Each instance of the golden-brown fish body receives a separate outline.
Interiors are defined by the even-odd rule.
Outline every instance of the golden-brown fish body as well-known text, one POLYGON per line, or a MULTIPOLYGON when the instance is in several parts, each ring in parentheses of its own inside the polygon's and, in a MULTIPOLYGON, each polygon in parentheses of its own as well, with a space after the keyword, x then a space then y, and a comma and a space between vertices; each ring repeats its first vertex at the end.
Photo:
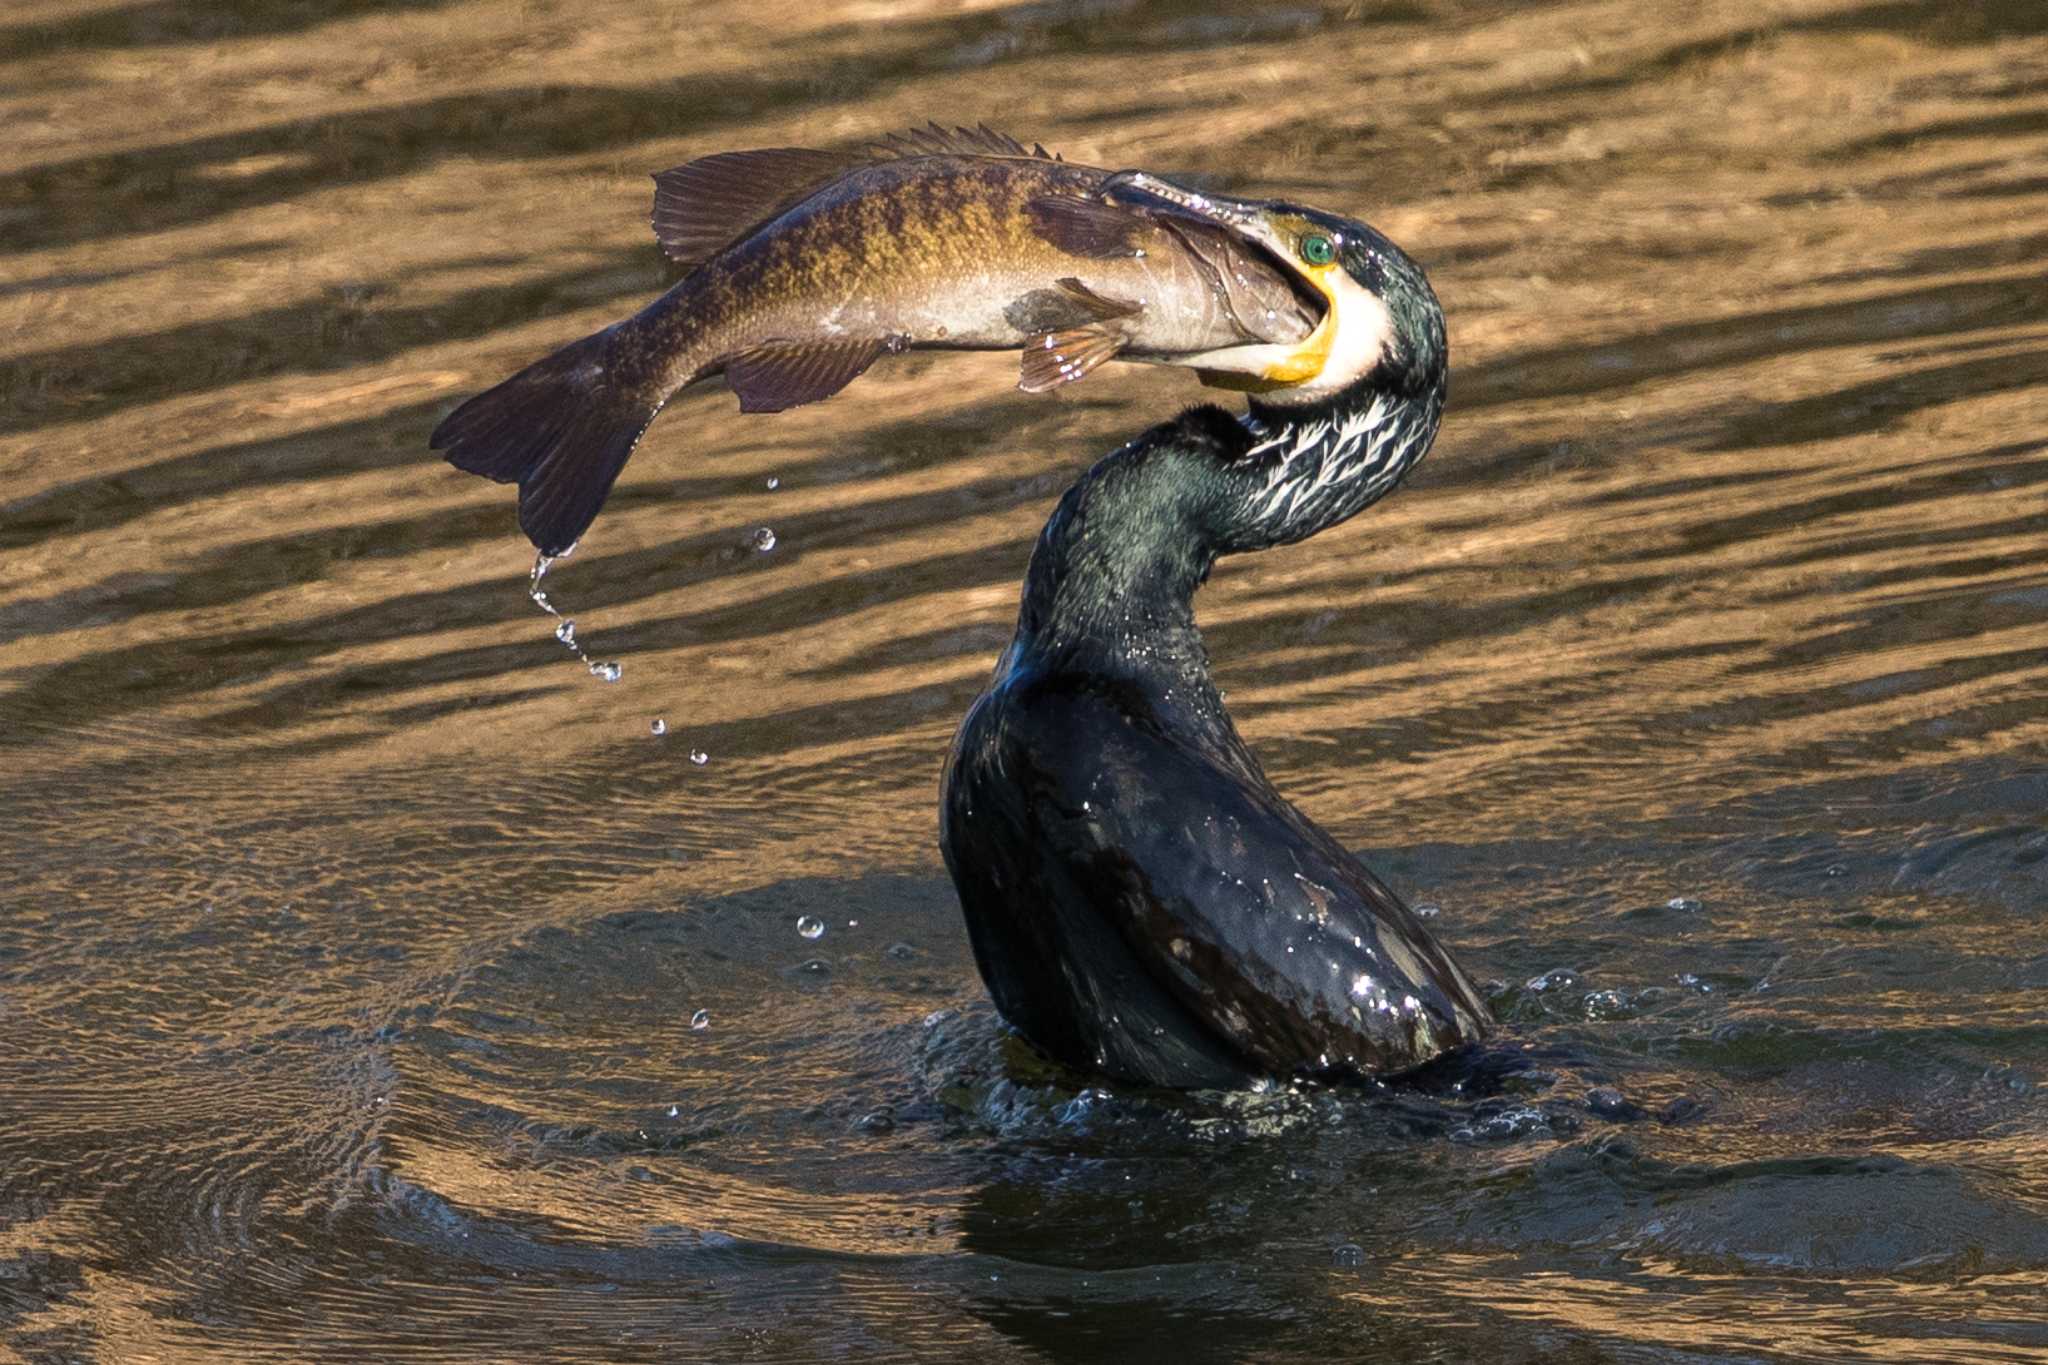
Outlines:
POLYGON ((1052 196, 1088 201, 1110 173, 1039 158, 946 155, 881 162, 847 174, 701 266, 635 320, 640 341, 664 358, 652 381, 672 387, 717 369, 723 359, 772 342, 866 343, 883 348, 1018 349, 1058 331, 1114 317, 1122 323, 1122 354, 1136 358, 1224 350, 1241 343, 1298 341, 1316 321, 1292 280, 1263 264, 1226 277, 1164 222, 1130 221, 1131 252, 1107 259, 1082 259, 1050 243, 1036 225, 1032 204, 1052 196))
POLYGON ((712 156, 658 176, 654 226, 669 254, 695 267, 667 293, 632 317, 576 342, 456 409, 436 430, 431 443, 459 467, 520 485, 520 524, 544 554, 565 551, 587 528, 645 427, 677 388, 722 373, 747 411, 774 411, 829 397, 885 354, 912 348, 1021 349, 1024 388, 1036 392, 1076 380, 1112 357, 1162 361, 1199 353, 1205 372, 1230 373, 1241 350, 1245 373, 1260 373, 1274 347, 1299 342, 1317 327, 1322 302, 1296 275, 1231 230, 1190 217, 1147 217, 1100 194, 1113 173, 1065 162, 987 131, 931 130, 847 154, 781 148, 712 156))

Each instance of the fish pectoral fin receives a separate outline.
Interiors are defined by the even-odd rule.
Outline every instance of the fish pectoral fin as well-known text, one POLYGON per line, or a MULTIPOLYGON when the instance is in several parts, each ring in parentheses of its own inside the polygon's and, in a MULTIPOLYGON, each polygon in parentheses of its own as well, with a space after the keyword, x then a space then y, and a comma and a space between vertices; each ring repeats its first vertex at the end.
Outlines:
POLYGON ((1038 335, 1022 351, 1019 388, 1026 393, 1042 393, 1081 379, 1120 352, 1128 342, 1128 331, 1116 321, 1096 321, 1074 328, 1038 335))
POLYGON ((775 412, 821 400, 834 394, 860 376, 881 354, 902 348, 887 339, 851 338, 796 342, 774 341, 731 356, 723 362, 728 383, 739 397, 741 412, 775 412))
POLYGON ((1107 297, 1097 292, 1075 277, 1062 277, 1053 282, 1061 292, 1084 309, 1094 320, 1105 321, 1129 317, 1141 312, 1143 304, 1107 297))
POLYGON ((651 225, 666 255, 687 265, 702 261, 851 170, 872 162, 870 155, 794 148, 773 148, 715 154, 655 174, 656 190, 651 225))
POLYGON ((1128 209, 1094 200, 1067 195, 1040 195, 1025 202, 1024 214, 1038 236, 1065 253, 1086 259, 1104 259, 1140 255, 1141 243, 1153 230, 1149 221, 1128 209))

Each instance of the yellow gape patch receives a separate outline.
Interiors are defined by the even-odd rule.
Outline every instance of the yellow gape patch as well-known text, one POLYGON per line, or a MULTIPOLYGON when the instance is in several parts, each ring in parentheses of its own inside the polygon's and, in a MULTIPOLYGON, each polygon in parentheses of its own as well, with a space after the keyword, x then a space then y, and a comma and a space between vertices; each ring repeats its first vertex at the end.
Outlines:
POLYGON ((1348 276, 1340 265, 1333 263, 1325 266, 1295 265, 1296 269, 1324 295, 1328 306, 1317 328, 1290 353, 1266 369, 1261 377, 1273 385, 1288 386, 1314 379, 1322 373, 1331 356, 1339 328, 1341 299, 1331 276, 1348 276))

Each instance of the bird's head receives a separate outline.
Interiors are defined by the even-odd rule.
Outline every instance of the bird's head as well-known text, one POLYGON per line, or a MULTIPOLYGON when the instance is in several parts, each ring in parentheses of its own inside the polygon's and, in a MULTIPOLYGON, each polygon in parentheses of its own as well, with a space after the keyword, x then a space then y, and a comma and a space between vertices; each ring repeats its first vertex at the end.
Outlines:
POLYGON ((1411 397, 1442 386, 1447 352, 1442 311, 1421 268, 1388 238, 1366 223, 1286 202, 1243 200, 1192 191, 1146 172, 1122 172, 1104 185, 1102 195, 1152 217, 1182 216, 1225 227, 1253 246, 1298 284, 1321 314, 1309 336, 1295 343, 1258 343, 1231 347, 1178 361, 1196 368, 1206 384, 1256 393, 1263 409, 1313 408, 1356 388, 1411 397))

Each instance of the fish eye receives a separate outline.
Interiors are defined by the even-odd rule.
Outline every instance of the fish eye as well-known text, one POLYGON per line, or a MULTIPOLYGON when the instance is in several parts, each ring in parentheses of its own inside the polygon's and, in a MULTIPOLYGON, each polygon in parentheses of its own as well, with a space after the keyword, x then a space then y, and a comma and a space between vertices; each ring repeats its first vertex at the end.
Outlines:
POLYGON ((1335 244, 1329 236, 1321 234, 1312 234, 1303 237, 1298 244, 1299 255, 1308 264, 1318 266, 1327 265, 1334 259, 1336 252, 1335 244))

